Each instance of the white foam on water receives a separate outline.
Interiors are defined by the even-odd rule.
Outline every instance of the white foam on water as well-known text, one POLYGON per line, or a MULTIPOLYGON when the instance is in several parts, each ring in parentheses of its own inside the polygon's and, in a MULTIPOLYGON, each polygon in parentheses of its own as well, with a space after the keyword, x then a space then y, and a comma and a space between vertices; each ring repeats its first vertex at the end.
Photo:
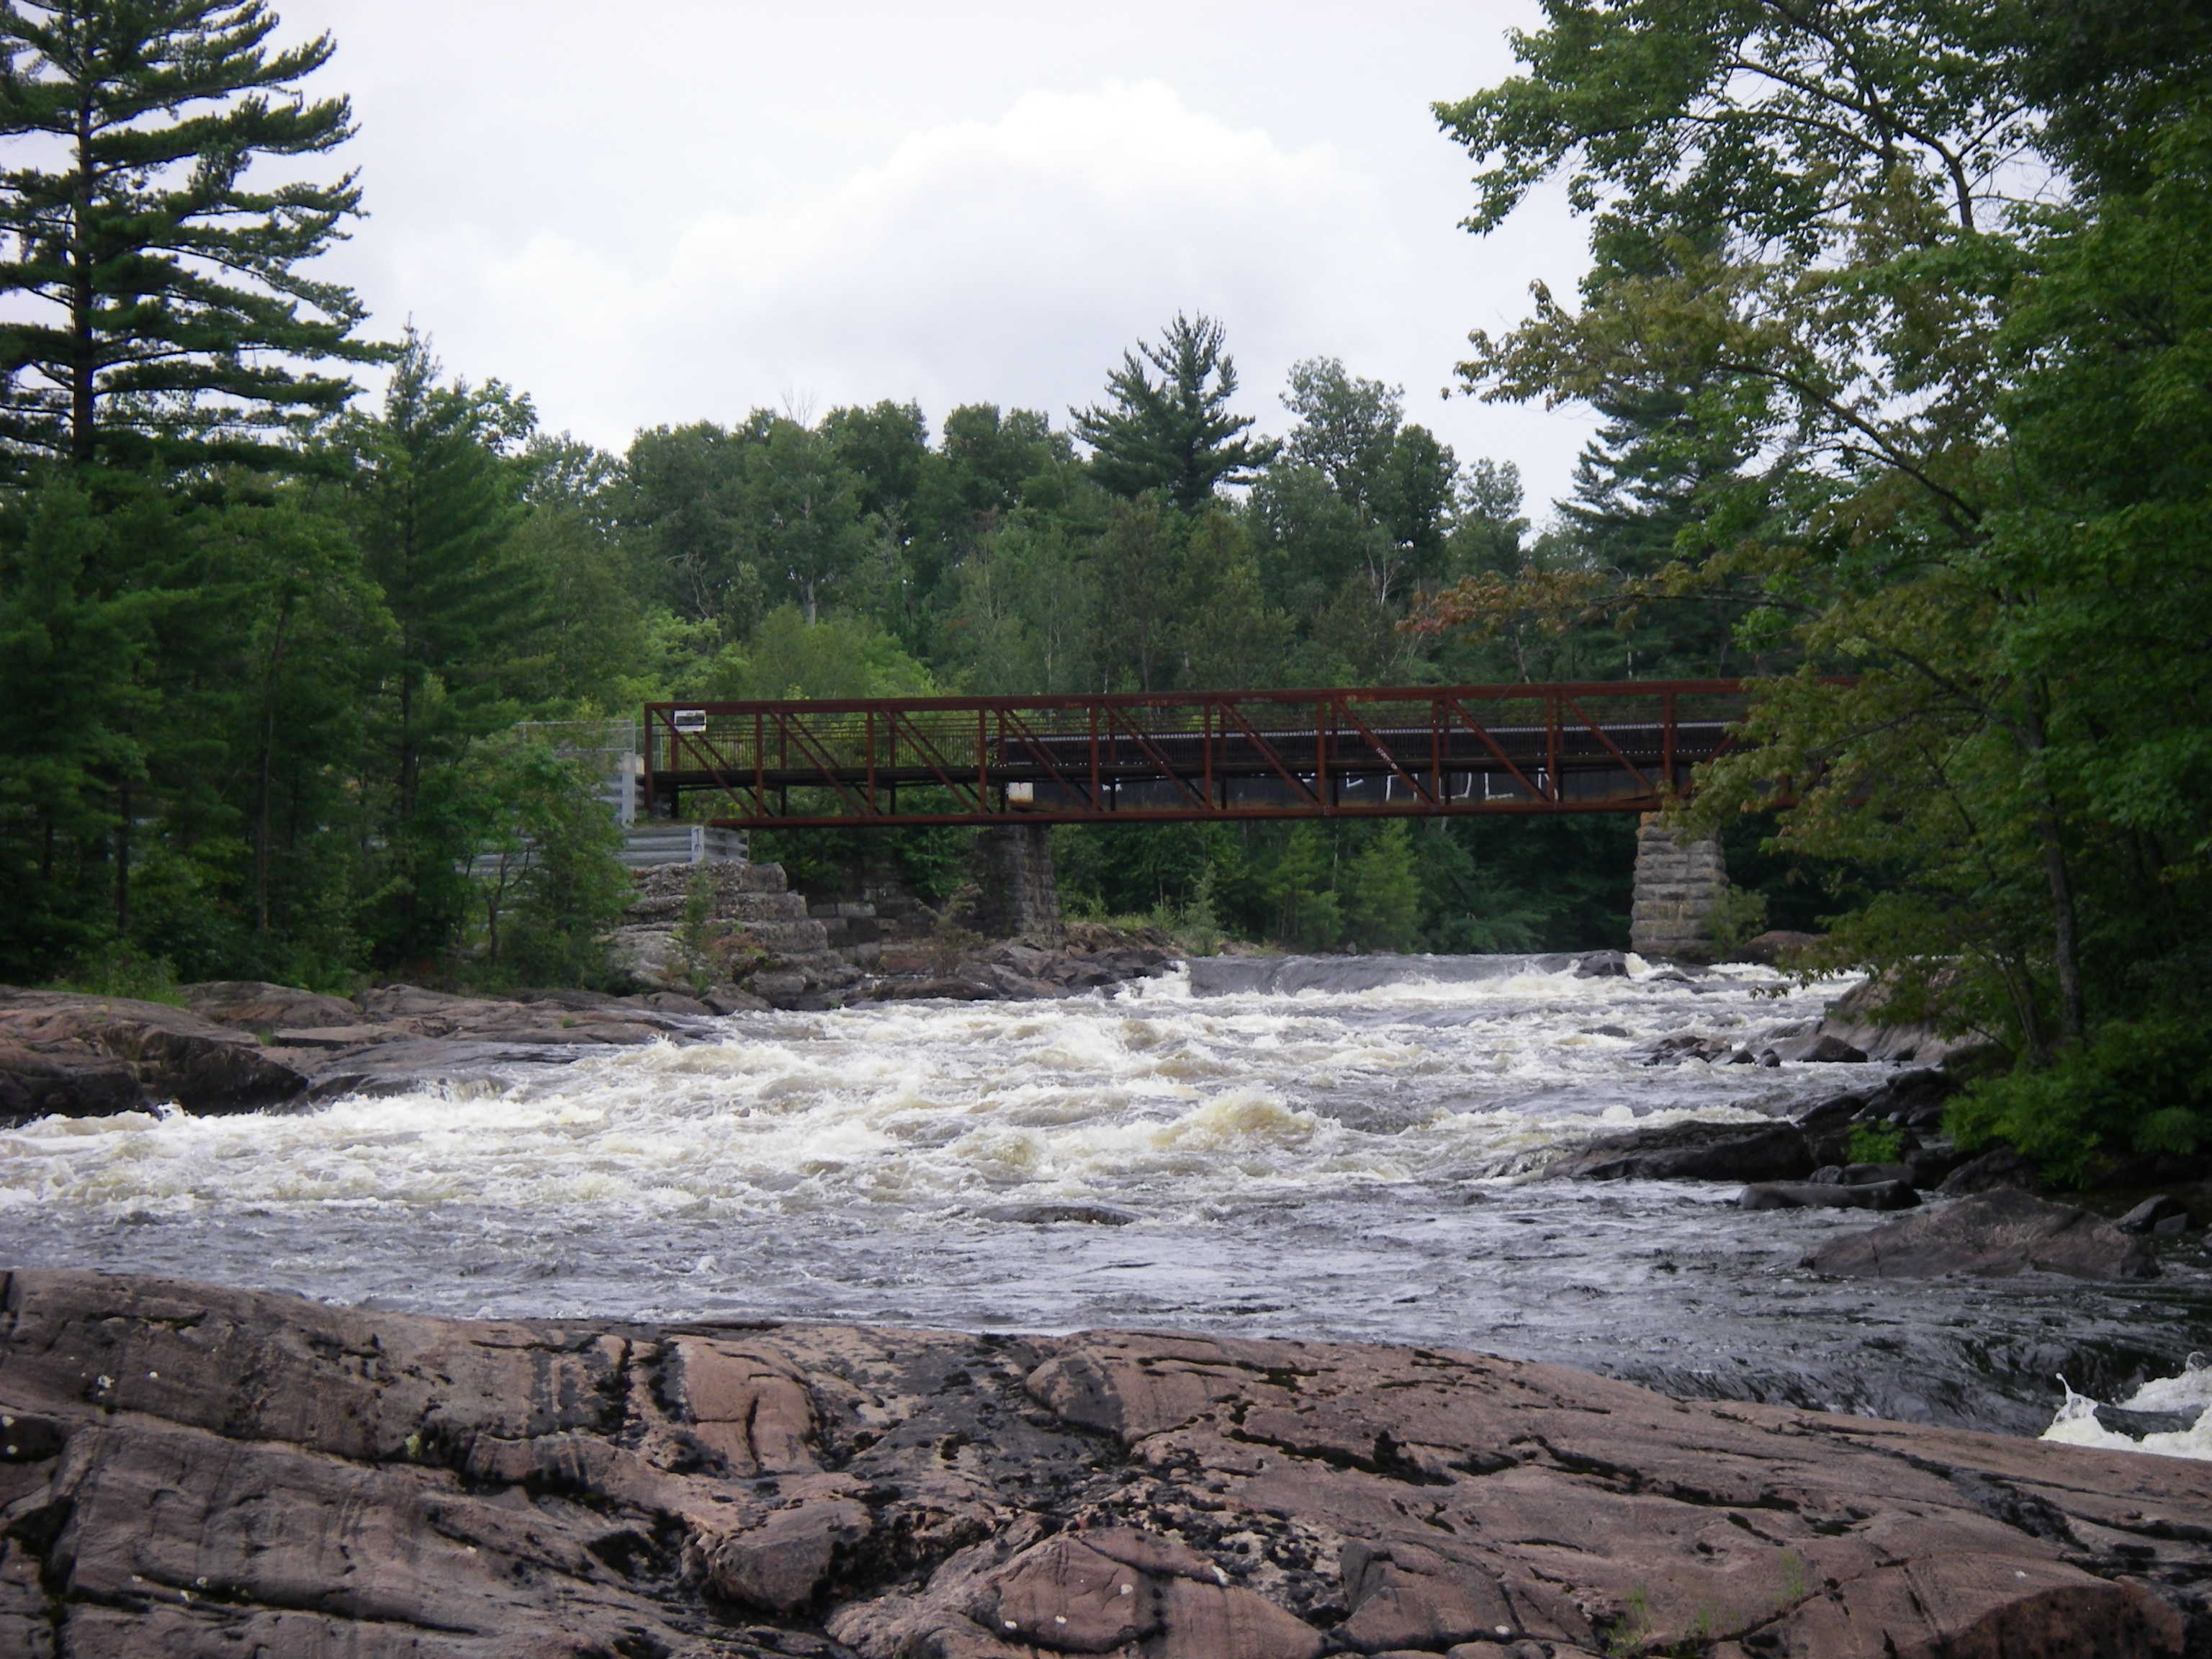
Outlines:
POLYGON ((0 1209, 46 1205, 123 1217, 462 1205, 533 1214, 750 1216, 903 1207, 961 1210, 1012 1194, 1098 1198, 1181 1217, 1242 1199, 1431 1178, 1443 1170, 1500 1176, 1620 1122, 1764 1115, 1834 1086, 1833 1069, 1642 1066, 1636 1051, 1660 1035, 1753 1033, 1815 1015, 1837 987, 1798 988, 1760 969, 1737 969, 1686 986, 1631 958, 1629 975, 1586 979, 1518 965, 1490 979, 1423 978, 1357 990, 1194 996, 1182 971, 1101 994, 1043 1004, 872 1005, 823 1014, 744 1017, 717 1042, 623 1048, 559 1066, 518 1066, 499 1083, 341 1100, 314 1112, 201 1118, 174 1114, 43 1121, 0 1133, 0 1209))
POLYGON ((2212 1461, 2212 1361, 2202 1353, 2191 1353, 2182 1371, 2172 1376, 2148 1380, 2124 1401, 2114 1402, 2122 1410, 2174 1413, 2196 1411, 2196 1421, 2184 1429, 2149 1432, 2139 1438, 2104 1426, 2094 1417, 2100 1401, 2075 1392, 2062 1376, 2058 1380, 2065 1395, 2042 1439, 2065 1444, 2212 1461))

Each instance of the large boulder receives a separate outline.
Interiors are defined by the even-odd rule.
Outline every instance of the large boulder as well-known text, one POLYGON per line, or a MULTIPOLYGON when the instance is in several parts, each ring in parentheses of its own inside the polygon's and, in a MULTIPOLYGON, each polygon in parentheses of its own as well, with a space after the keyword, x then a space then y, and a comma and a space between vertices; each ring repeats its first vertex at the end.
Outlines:
POLYGON ((645 1327, 596 1321, 455 1322, 172 1281, 42 1271, 0 1280, 0 1651, 93 1659, 241 1653, 421 1659, 657 1654, 681 1659, 1023 1659, 1094 1651, 1176 1659, 1316 1659, 1325 1652, 1565 1659, 1593 1654, 2180 1656, 2211 1638, 2200 1594, 2212 1567, 2212 1465, 1743 1403, 1684 1402, 1588 1374, 1445 1350, 1109 1333, 1045 1338, 824 1327, 645 1327))
POLYGON ((1788 1039, 1776 1045, 1776 1052, 1783 1060, 1800 1063, 1863 1064, 1869 1060, 1869 1053, 1825 1028, 1796 1038, 1788 1039))
POLYGON ((309 1086, 305 1070, 267 1052, 255 1038, 170 1005, 126 999, 0 988, 0 1117, 13 1123, 43 1115, 92 1116, 170 1103, 198 1115, 257 1110, 295 1099, 309 1086))
POLYGON ((1918 1194, 1904 1181, 1890 1180, 1857 1184, 1819 1182, 1757 1183, 1746 1187, 1736 1200, 1738 1206, 1747 1211, 1822 1207, 1893 1211, 1915 1207, 1921 1202, 1918 1194))
POLYGON ((1542 1171, 1547 1177, 1583 1180, 1709 1180, 1753 1182, 1799 1181, 1815 1167, 1806 1137, 1796 1126, 1786 1123, 1744 1124, 1692 1121, 1601 1137, 1553 1162, 1542 1171))
POLYGON ((1891 983, 1879 977, 1863 981, 1830 1005, 1815 1034, 1859 1051, 1869 1060, 1935 1066, 1990 1047, 1987 1037, 1978 1033, 1948 1031, 1931 1024, 1899 1022, 1890 1016, 1889 1006, 1893 994, 1891 983))
POLYGON ((1972 1157, 1954 1168, 1942 1180, 1938 1189, 1944 1196, 1966 1196, 2002 1189, 2035 1190, 2040 1184, 2036 1164, 2013 1147, 1999 1146, 1972 1157))
POLYGON ((80 1117, 102 1116, 135 1109, 149 1103, 149 1094, 136 1065, 88 1047, 31 1046, 0 1039, 0 1125, 12 1126, 46 1116, 80 1117))
POLYGON ((2116 1219, 2113 1225, 2123 1233, 2175 1237, 2189 1231, 2193 1218, 2185 1203, 2170 1194, 2158 1194, 2142 1201, 2116 1219))
POLYGON ((2091 1279, 2148 1279, 2159 1274, 2155 1258, 2141 1237, 2131 1237, 2087 1210, 2051 1202, 2012 1188, 2000 1188, 1865 1232, 1832 1240, 1808 1257, 1805 1264, 1826 1274, 1865 1278, 1923 1278, 1953 1274, 1993 1278, 2039 1270, 2091 1279))
POLYGON ((1769 966, 1790 966, 1802 958, 1806 953, 1822 943, 1822 936, 1798 931, 1775 929, 1754 936, 1728 953, 1739 960, 1769 966))

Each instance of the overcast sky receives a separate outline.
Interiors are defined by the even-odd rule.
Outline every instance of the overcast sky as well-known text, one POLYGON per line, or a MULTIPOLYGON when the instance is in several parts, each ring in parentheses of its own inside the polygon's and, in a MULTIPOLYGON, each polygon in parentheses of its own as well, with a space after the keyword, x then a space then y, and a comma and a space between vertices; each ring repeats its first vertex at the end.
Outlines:
POLYGON ((1522 314, 1532 279, 1570 284, 1583 269, 1584 238, 1553 195, 1486 241, 1462 231, 1472 161, 1438 131, 1428 105, 1488 85, 1510 70, 1505 30, 1537 21, 1534 3, 1285 8, 1279 4, 776 4, 642 0, 622 9, 569 0, 276 0, 289 39, 327 27, 339 48, 319 84, 353 96, 369 218, 327 266, 357 289, 386 335, 413 318, 453 374, 506 380, 533 396, 544 424, 619 450, 640 425, 736 420, 757 405, 811 412, 885 398, 917 400, 933 422, 966 401, 1066 410, 1097 399, 1121 350, 1182 309, 1220 317, 1242 378, 1242 410, 1278 432, 1287 367, 1316 355, 1406 388, 1409 410, 1460 453, 1518 462, 1535 515, 1560 490, 1589 422, 1582 413, 1441 399, 1470 328, 1506 326, 1522 314))

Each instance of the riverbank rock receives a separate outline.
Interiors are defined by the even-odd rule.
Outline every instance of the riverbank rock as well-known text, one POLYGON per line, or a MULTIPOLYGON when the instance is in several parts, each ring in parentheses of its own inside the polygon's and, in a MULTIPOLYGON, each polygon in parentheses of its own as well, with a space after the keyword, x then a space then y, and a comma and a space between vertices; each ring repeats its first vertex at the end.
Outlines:
POLYGON ((362 1092, 397 1093, 494 1079, 515 1064, 567 1061, 614 1047, 715 1038, 708 1006, 694 1001, 678 1010, 586 992, 531 993, 514 998, 468 998, 398 983, 365 990, 357 1002, 258 982, 228 982, 184 988, 224 1023, 169 1005, 77 994, 0 988, 0 1125, 51 1116, 100 1116, 172 1103, 195 1115, 245 1112, 362 1092), (267 1026, 265 1021, 295 1018, 301 1024, 267 1026))
POLYGON ((281 1030, 307 1030, 353 1025, 362 1021, 362 1008, 349 1000, 269 982, 234 981, 190 983, 178 988, 187 1007, 204 1018, 240 1030, 265 1035, 281 1030))
POLYGON ((1861 1278, 1923 1278, 1949 1274, 2003 1278, 2031 1269, 2094 1279, 2154 1278, 2159 1271, 2151 1250, 2140 1237, 2131 1237, 2087 1210, 2046 1201, 2015 1189, 2002 1188, 1958 1200, 1944 1208, 1829 1242, 1806 1259, 1806 1265, 1823 1273, 1861 1278))
POLYGON ((548 1654, 702 1659, 1025 1659, 1109 1650, 1160 1659, 1317 1659, 1324 1653, 1514 1656, 1679 1651, 1738 1655, 2182 1655, 2212 1639, 2201 1589, 2212 1565, 2212 1465, 1747 1404, 1687 1403, 1577 1372, 1446 1351, 1105 1332, 1042 1339, 843 1328, 447 1322, 171 1281, 39 1271, 6 1276, 1 1334, 0 1652, 101 1659, 152 1654, 343 1654, 367 1659, 515 1659, 548 1654))
POLYGON ((1547 1178, 1583 1180, 1717 1180, 1747 1182, 1800 1181, 1815 1167, 1803 1132, 1789 1123, 1747 1124, 1691 1121, 1598 1138, 1547 1165, 1542 1172, 1547 1178))
POLYGON ((1790 966, 1800 959, 1805 953, 1823 942, 1822 936, 1798 931, 1775 928, 1754 936, 1729 953, 1736 959, 1766 966, 1790 966))
POLYGON ((886 974, 868 985, 862 994, 874 1000, 1030 1000, 1066 997, 1167 973, 1179 957, 1164 938, 1133 936, 1079 922, 1070 926, 1062 940, 1047 945, 1024 939, 1000 941, 970 951, 944 969, 927 947, 884 948, 878 957, 886 974))
POLYGON ((1825 1029, 1776 1044, 1775 1051, 1784 1061, 1830 1064, 1866 1064, 1869 1059, 1868 1052, 1825 1029))
POLYGON ((1967 1159, 1945 1176, 1937 1190, 1944 1196, 1966 1196, 2002 1189, 2034 1190, 2040 1185, 2035 1164, 2014 1148, 2000 1146, 1967 1159))
POLYGON ((256 1039, 177 1006, 132 1000, 0 987, 0 1121, 16 1123, 42 1116, 92 1117, 171 1102, 198 1114, 253 1111, 293 1100, 307 1091, 307 1071, 266 1050, 256 1039))
POLYGON ((2121 1233, 2173 1237, 2190 1231, 2192 1217, 2186 1204, 2169 1194, 2159 1194, 2143 1200, 2114 1220, 2113 1224, 2121 1233))
POLYGON ((1850 1184, 1821 1182, 1757 1183, 1747 1187, 1735 1200, 1739 1207, 1753 1211, 1808 1207, 1858 1208, 1876 1211, 1893 1211, 1916 1207, 1921 1202, 1919 1194, 1904 1180, 1888 1180, 1850 1184))
POLYGON ((1863 981, 1830 1005, 1814 1035, 1859 1050, 1868 1059, 1879 1061, 1916 1062, 1923 1066, 1942 1066, 1990 1048, 1989 1039, 1978 1034, 1947 1032, 1925 1023, 1893 1023, 1883 1017, 1892 993, 1892 985, 1878 978, 1863 981))

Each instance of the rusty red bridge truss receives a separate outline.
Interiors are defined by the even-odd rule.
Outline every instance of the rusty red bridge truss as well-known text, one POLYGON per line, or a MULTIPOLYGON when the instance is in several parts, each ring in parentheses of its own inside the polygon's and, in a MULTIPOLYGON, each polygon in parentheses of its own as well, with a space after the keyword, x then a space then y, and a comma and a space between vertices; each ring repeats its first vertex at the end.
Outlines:
POLYGON ((1748 682, 1717 680, 1047 696, 648 703, 644 712, 646 798, 655 814, 673 814, 685 795, 716 796, 713 823, 731 827, 833 827, 1648 811, 1688 790, 1692 767, 1725 750, 1753 694, 1748 682))

